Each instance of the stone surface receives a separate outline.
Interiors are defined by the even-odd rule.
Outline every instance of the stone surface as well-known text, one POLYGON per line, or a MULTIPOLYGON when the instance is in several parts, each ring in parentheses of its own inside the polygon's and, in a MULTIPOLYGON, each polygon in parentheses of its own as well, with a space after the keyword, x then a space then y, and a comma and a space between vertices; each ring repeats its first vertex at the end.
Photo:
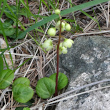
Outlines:
MULTIPOLYGON (((110 38, 106 38, 103 36, 90 36, 92 37, 87 36, 84 36, 76 38, 72 47, 73 48, 68 49, 68 53, 60 56, 60 72, 64 72, 69 78, 69 84, 67 90, 68 91, 72 90, 76 88, 90 83, 99 81, 101 80, 110 78, 110 38)), ((92 92, 83 94, 67 100, 63 101, 62 101, 57 105, 56 110, 110 110, 110 89, 108 88, 104 89, 92 92)), ((108 82, 100 84, 90 87, 87 87, 72 94, 77 94, 85 91, 95 89, 98 87, 106 86, 110 83, 108 82)))

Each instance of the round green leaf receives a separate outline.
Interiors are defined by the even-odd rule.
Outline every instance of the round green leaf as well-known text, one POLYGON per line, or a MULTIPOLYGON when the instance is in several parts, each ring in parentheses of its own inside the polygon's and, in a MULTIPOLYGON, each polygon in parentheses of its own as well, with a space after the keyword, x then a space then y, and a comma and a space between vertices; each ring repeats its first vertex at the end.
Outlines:
POLYGON ((30 80, 28 78, 24 77, 19 77, 21 78, 18 78, 14 81, 13 86, 13 87, 18 84, 23 84, 27 86, 31 85, 30 84, 30 80))
MULTIPOLYGON (((3 28, 6 36, 10 36, 14 34, 16 32, 16 28, 15 30, 12 25, 8 22, 4 22, 3 24, 3 28)), ((3 34, 2 27, 0 25, 0 34, 3 34)))
POLYGON ((46 99, 52 96, 55 92, 55 82, 49 78, 45 78, 47 77, 41 79, 37 82, 36 91, 37 95, 43 99, 46 99))
MULTIPOLYGON (((68 79, 66 75, 60 72, 59 71, 58 80, 58 90, 60 90, 64 88, 68 83, 68 79)), ((56 81, 56 73, 55 73, 53 74, 49 77, 49 78, 53 80, 55 83, 56 81)))
POLYGON ((0 89, 4 89, 10 85, 14 77, 14 73, 13 70, 7 69, 5 70, 3 70, 0 74, 0 89))
POLYGON ((24 108, 22 109, 24 110, 30 110, 30 108, 26 107, 24 108))
POLYGON ((14 86, 12 90, 13 92, 13 96, 16 101, 21 103, 25 103, 29 101, 33 96, 34 92, 32 88, 23 84, 18 84, 14 86))
POLYGON ((4 31, 6 36, 10 36, 14 34, 16 31, 14 28, 8 28, 4 29, 4 31))
MULTIPOLYGON (((11 28, 12 28, 12 26, 9 22, 5 22, 2 24, 4 29, 11 28)), ((2 30, 2 26, 0 24, 0 30, 2 30)))

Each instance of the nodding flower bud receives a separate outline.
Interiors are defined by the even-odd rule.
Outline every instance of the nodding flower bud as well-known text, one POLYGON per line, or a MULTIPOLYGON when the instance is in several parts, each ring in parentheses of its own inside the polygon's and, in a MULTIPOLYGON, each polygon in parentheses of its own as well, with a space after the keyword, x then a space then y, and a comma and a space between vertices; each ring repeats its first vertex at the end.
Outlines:
POLYGON ((60 52, 64 54, 67 54, 67 48, 63 47, 61 49, 60 47, 60 52))
POLYGON ((42 45, 42 47, 46 49, 46 51, 48 51, 52 49, 53 48, 53 44, 51 39, 48 39, 47 41, 46 39, 42 45))
POLYGON ((60 10, 58 9, 56 9, 55 12, 55 14, 60 14, 60 10))
POLYGON ((54 37, 56 33, 56 29, 54 28, 49 28, 47 34, 53 37, 54 37))
POLYGON ((65 39, 62 45, 66 48, 70 48, 74 42, 73 40, 69 39, 65 39))
POLYGON ((65 29, 66 31, 70 31, 71 29, 71 28, 70 24, 66 23, 65 25, 65 29))
MULTIPOLYGON (((65 23, 63 21, 61 24, 61 31, 62 33, 65 29, 65 23)), ((55 26, 59 31, 60 29, 60 22, 62 21, 58 21, 55 26)))
POLYGON ((67 54, 67 48, 63 47, 63 45, 64 44, 60 43, 59 48, 59 54, 63 54, 61 53, 66 54, 67 54))

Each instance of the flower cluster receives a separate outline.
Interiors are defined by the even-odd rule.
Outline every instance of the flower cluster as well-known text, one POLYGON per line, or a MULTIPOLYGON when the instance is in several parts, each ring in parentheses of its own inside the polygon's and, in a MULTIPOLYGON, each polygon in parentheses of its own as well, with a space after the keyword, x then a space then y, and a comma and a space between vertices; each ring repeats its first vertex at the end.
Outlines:
POLYGON ((66 54, 67 52, 67 48, 70 48, 74 42, 73 40, 69 39, 64 38, 66 39, 61 43, 60 42, 59 50, 59 54, 63 54, 61 53, 66 54))
MULTIPOLYGON (((67 22, 63 21, 58 21, 55 26, 56 27, 49 28, 47 32, 48 35, 52 37, 54 37, 56 34, 56 30, 57 28, 60 32, 60 24, 61 26, 61 32, 66 31, 64 30, 68 31, 72 30, 71 29, 70 23, 69 25, 67 22)), ((74 41, 70 39, 66 39, 66 37, 62 43, 60 43, 59 48, 59 54, 63 54, 61 53, 66 54, 67 52, 67 48, 70 48, 74 42, 72 42, 74 41)), ((53 43, 51 39, 47 39, 47 41, 46 39, 42 45, 42 47, 46 49, 46 51, 48 51, 52 49, 53 47, 53 43)), ((58 9, 57 9, 54 11, 56 12, 54 13, 59 15, 60 14, 60 10, 58 9)))

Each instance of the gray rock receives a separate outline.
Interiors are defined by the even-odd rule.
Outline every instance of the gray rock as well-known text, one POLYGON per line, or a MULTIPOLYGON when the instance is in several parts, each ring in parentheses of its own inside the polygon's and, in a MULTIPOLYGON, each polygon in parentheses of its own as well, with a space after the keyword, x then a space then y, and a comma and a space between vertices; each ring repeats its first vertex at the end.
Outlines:
MULTIPOLYGON (((84 37, 80 37, 76 38, 72 47, 73 48, 68 49, 68 53, 60 56, 60 71, 66 73, 69 78, 69 84, 67 90, 68 91, 72 90, 76 88, 87 84, 105 79, 110 78, 110 38, 106 38, 102 36, 92 36, 90 37, 86 36, 82 36, 84 37)), ((65 100, 67 101, 62 101, 57 105, 56 110, 110 110, 110 89, 108 88, 104 89, 92 92, 83 94, 70 99, 65 100)), ((85 88, 75 92, 72 94, 77 94, 85 91, 95 89, 98 87, 106 86, 110 83, 109 82, 105 82, 107 83, 98 84, 94 86, 85 88)))

